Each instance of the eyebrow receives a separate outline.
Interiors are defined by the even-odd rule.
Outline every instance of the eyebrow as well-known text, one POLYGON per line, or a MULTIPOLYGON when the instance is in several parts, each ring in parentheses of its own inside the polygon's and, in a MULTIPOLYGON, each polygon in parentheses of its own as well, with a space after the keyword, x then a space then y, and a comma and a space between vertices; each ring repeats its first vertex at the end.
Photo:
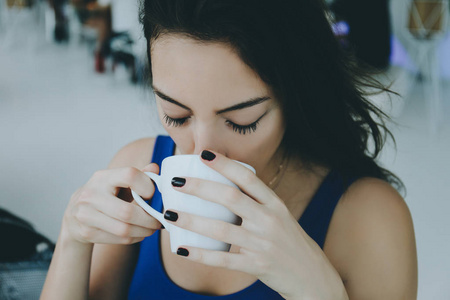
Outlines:
MULTIPOLYGON (((232 111, 239 110, 254 106, 271 99, 271 97, 267 96, 263 96, 265 97, 260 97, 252 98, 250 99, 234 105, 227 108, 222 109, 216 112, 216 116, 217 115, 232 111)), ((174 104, 182 108, 187 110, 192 111, 190 108, 169 96, 163 93, 156 88, 154 86, 153 89, 154 93, 164 100, 174 104)))

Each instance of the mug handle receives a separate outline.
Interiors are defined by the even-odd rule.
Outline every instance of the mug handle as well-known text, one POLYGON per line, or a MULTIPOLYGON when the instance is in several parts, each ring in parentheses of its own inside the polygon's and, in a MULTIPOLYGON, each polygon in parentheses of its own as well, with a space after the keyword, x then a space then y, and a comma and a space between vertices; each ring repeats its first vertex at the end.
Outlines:
MULTIPOLYGON (((163 214, 157 211, 152 207, 145 202, 137 193, 132 190, 131 190, 133 198, 139 206, 145 210, 145 211, 156 219, 169 231, 170 225, 164 218, 163 214)), ((160 176, 154 173, 150 172, 145 172, 145 174, 149 176, 155 183, 158 187, 160 183, 160 176)))

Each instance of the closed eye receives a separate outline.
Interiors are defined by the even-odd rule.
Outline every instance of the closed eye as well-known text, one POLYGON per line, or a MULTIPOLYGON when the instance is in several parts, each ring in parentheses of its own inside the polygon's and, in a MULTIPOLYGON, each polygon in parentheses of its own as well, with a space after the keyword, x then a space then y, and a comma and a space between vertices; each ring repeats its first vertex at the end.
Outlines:
POLYGON ((231 122, 233 121, 227 120, 226 122, 232 129, 235 132, 245 135, 245 134, 255 132, 258 126, 260 121, 267 113, 266 111, 265 113, 254 122, 250 124, 246 125, 241 125, 231 122))
POLYGON ((248 125, 239 125, 227 120, 226 123, 231 127, 233 131, 244 135, 247 133, 255 132, 257 128, 258 124, 258 121, 255 122, 248 125))
MULTIPOLYGON (((267 113, 266 111, 263 115, 258 118, 255 122, 245 125, 240 125, 233 122, 229 120, 224 121, 233 131, 243 135, 249 133, 255 132, 258 126, 260 121, 267 113)), ((179 127, 183 125, 191 118, 190 116, 181 118, 173 118, 171 117, 166 114, 164 114, 163 118, 167 125, 168 126, 179 127)))
POLYGON ((190 117, 178 118, 172 118, 170 117, 166 114, 164 114, 163 118, 167 125, 170 126, 178 127, 183 125, 190 117))

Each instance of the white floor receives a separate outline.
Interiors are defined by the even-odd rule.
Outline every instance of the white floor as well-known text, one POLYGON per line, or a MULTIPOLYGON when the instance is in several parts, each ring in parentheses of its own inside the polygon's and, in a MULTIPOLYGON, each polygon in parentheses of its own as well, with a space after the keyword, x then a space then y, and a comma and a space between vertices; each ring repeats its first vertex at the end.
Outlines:
MULTIPOLYGON (((72 193, 87 180, 95 170, 105 168, 115 152, 129 141, 163 132, 157 123, 149 91, 129 84, 122 69, 117 74, 96 74, 93 70, 93 59, 85 45, 74 43, 65 46, 41 42, 26 36, 21 40, 17 38, 11 43, 4 44, 4 35, 0 32, 0 206, 32 222, 40 232, 56 241, 62 215, 72 193)), ((391 142, 385 149, 381 158, 382 163, 401 177, 407 188, 406 200, 410 208, 415 224, 419 262, 419 299, 450 299, 450 232, 450 222, 447 214, 450 210, 450 117, 450 81, 443 81, 443 121, 437 135, 430 135, 423 86, 402 69, 392 68, 388 76, 398 81, 392 87, 404 96, 402 101, 397 99, 391 112, 397 125, 391 124, 397 143, 396 152, 391 142)))

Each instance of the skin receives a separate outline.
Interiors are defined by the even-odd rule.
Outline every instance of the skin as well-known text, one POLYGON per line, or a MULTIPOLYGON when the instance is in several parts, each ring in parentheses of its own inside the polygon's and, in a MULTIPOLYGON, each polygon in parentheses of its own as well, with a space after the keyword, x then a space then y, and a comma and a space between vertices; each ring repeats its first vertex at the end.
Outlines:
POLYGON ((270 178, 274 176, 281 161, 281 157, 277 151, 284 133, 284 127, 281 109, 268 86, 262 81, 256 73, 243 63, 231 48, 218 43, 206 45, 178 36, 164 36, 159 39, 152 48, 152 57, 153 87, 155 91, 159 116, 167 131, 177 145, 177 154, 200 154, 202 150, 207 149, 221 153, 226 156, 252 165, 261 178, 270 178), (251 107, 216 114, 217 112, 258 97, 269 99, 251 107), (235 132, 228 122, 232 122, 239 125, 248 125, 261 118, 256 130, 241 135, 235 132), (164 119, 165 114, 172 118, 190 118, 181 126, 169 126, 164 119), (185 106, 185 108, 161 98, 164 94, 185 106))
MULTIPOLYGON (((297 222, 329 170, 321 165, 303 170, 301 161, 290 159, 279 187, 273 191, 267 185, 277 172, 282 159, 280 144, 285 128, 280 108, 269 87, 238 56, 229 45, 218 43, 201 43, 185 37, 170 34, 159 37, 152 45, 152 72, 159 117, 176 144, 176 154, 200 154, 204 149, 216 154, 215 160, 203 162, 234 182, 241 190, 199 179, 187 178, 185 185, 175 189, 224 205, 243 219, 239 226, 177 212, 178 218, 174 225, 233 244, 230 252, 218 252, 188 247, 188 256, 179 256, 170 252, 167 230, 161 231, 161 248, 164 267, 170 278, 181 287, 194 292, 215 295, 225 295, 241 290, 259 279, 287 299, 415 299, 417 288, 417 261, 412 220, 404 200, 390 185, 378 179, 362 178, 353 183, 340 200, 332 218, 323 251, 304 231, 297 222), (236 131, 231 124, 247 125, 259 120, 254 131, 236 131), (238 105, 261 97, 265 99, 245 108, 230 110, 238 105), (232 160, 244 161, 257 169, 255 175, 232 160)), ((129 192, 131 188, 145 198, 153 196, 154 186, 143 171, 158 172, 158 166, 148 163, 153 145, 153 139, 143 139, 128 145, 118 153, 107 170, 98 172, 72 196, 64 217, 59 240, 42 295, 42 299, 88 299, 125 299, 138 253, 135 243, 159 230, 161 225, 133 202, 129 192)))

